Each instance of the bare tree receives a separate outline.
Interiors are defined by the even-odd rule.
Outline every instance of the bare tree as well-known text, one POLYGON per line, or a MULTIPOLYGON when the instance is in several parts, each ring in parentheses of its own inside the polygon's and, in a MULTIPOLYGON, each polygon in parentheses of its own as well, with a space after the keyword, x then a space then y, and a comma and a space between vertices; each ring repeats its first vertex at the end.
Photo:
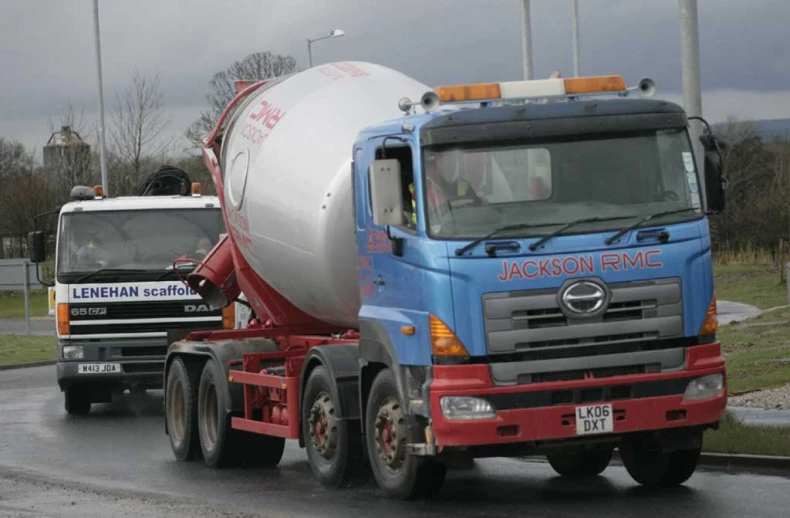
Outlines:
POLYGON ((33 162, 32 154, 25 149, 24 145, 18 142, 0 138, 0 181, 2 181, 10 176, 14 175, 20 171, 29 170, 32 168, 33 162))
MULTIPOLYGON (((58 194, 49 175, 40 167, 36 167, 33 156, 21 143, 0 139, 0 210, 0 256, 4 257, 10 254, 17 255, 21 253, 27 232, 32 230, 34 216, 52 209, 58 204, 58 194)), ((50 232, 52 228, 43 229, 50 232)))
POLYGON ((715 249, 735 251, 750 248, 757 248, 765 250, 776 250, 781 239, 787 239, 790 220, 790 207, 786 201, 790 196, 790 170, 787 165, 790 154, 790 144, 781 142, 765 143, 759 133, 757 123, 731 118, 719 131, 727 145, 722 152, 728 181, 727 194, 727 206, 723 212, 712 219, 713 241, 715 249))
POLYGON ((285 55, 275 54, 267 51, 253 53, 234 63, 224 71, 216 73, 209 82, 209 91, 206 97, 209 106, 208 110, 202 112, 199 119, 188 128, 185 134, 186 138, 195 145, 199 145, 201 139, 210 133, 223 110, 235 95, 235 87, 234 82, 238 80, 261 80, 288 75, 298 71, 295 58, 285 55))
POLYGON ((115 159, 128 168, 129 172, 127 176, 133 177, 134 184, 140 180, 144 158, 164 153, 170 145, 170 140, 162 134, 171 121, 170 116, 165 112, 164 97, 159 90, 160 82, 158 74, 145 75, 135 69, 131 75, 132 85, 120 93, 116 93, 117 108, 112 115, 112 126, 110 130, 111 151, 115 159))

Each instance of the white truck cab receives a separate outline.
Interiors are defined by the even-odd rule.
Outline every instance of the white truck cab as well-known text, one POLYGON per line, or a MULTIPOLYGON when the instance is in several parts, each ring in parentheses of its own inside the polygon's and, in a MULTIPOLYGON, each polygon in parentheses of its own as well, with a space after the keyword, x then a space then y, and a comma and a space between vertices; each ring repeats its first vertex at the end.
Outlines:
POLYGON ((65 396, 65 407, 69 414, 87 414, 94 402, 109 402, 114 391, 161 388, 169 331, 184 334, 192 330, 236 327, 234 304, 225 309, 208 306, 182 280, 215 245, 225 230, 218 198, 188 192, 184 195, 163 195, 108 198, 84 195, 60 208, 55 253, 55 293, 58 349, 57 381, 65 396))

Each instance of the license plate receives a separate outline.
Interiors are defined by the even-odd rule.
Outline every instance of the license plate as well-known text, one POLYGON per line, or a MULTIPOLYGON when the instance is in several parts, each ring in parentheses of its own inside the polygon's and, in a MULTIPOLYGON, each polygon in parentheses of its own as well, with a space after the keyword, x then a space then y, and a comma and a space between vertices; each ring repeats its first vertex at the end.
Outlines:
POLYGON ((611 404, 602 404, 576 408, 576 421, 577 435, 583 435, 601 433, 609 433, 613 432, 613 412, 611 404))
POLYGON ((100 374, 121 373, 121 365, 118 363, 93 363, 89 364, 78 364, 78 374, 100 374))

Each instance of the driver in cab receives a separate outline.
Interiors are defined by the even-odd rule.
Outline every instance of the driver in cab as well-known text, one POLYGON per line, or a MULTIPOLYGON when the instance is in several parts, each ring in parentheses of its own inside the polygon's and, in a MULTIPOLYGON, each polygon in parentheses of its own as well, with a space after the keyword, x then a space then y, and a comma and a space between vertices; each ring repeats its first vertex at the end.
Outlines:
POLYGON ((95 237, 91 237, 88 242, 83 244, 76 252, 76 263, 82 268, 96 267, 105 268, 109 265, 109 254, 106 248, 102 246, 100 242, 95 237))
MULTIPOLYGON (((444 151, 426 151, 425 156, 425 184, 427 192, 427 209, 431 214, 433 218, 438 218, 457 207, 480 205, 484 203, 473 187, 467 176, 467 169, 463 155, 457 148, 444 151)), ((416 199, 413 180, 409 185, 411 197, 412 210, 411 214, 412 224, 416 227, 416 199)))

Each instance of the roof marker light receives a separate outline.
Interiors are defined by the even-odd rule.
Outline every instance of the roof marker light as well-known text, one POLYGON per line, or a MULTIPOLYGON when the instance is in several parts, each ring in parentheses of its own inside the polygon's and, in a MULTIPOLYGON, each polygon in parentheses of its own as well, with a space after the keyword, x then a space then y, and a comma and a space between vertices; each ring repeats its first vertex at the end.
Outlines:
POLYGON ((563 79, 565 95, 585 94, 603 92, 625 92, 627 88, 624 79, 618 75, 610 75, 608 76, 599 76, 587 77, 569 78, 563 79))
POLYGON ((612 93, 625 94, 630 91, 638 91, 646 97, 655 92, 655 83, 647 78, 640 81, 639 86, 629 89, 621 75, 610 75, 568 78, 561 78, 559 73, 553 73, 551 78, 536 80, 461 85, 439 86, 434 89, 441 103, 473 102, 478 101, 527 99, 532 98, 544 98, 612 93))

